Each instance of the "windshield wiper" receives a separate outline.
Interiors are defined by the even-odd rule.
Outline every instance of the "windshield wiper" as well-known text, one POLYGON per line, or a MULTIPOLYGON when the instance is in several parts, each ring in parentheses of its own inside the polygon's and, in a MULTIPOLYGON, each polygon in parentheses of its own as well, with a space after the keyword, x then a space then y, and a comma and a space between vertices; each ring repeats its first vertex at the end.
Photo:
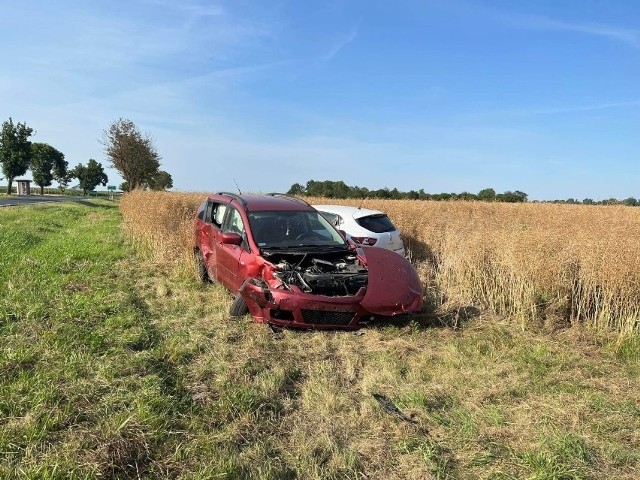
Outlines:
POLYGON ((297 250, 303 248, 309 248, 332 249, 338 248, 341 249, 345 249, 349 247, 346 245, 336 245, 316 244, 318 243, 310 244, 307 243, 303 244, 299 244, 283 246, 260 246, 261 250, 297 250))

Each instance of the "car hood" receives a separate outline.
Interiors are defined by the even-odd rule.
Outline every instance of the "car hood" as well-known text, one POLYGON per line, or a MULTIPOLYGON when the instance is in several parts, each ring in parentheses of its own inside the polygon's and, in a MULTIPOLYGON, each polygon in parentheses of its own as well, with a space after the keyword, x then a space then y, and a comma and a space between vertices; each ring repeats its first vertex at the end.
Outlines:
POLYGON ((367 291, 361 303, 363 307, 375 314, 390 315, 420 311, 422 305, 422 285, 416 270, 407 259, 396 253, 387 249, 371 247, 362 247, 368 270, 368 280, 367 291))

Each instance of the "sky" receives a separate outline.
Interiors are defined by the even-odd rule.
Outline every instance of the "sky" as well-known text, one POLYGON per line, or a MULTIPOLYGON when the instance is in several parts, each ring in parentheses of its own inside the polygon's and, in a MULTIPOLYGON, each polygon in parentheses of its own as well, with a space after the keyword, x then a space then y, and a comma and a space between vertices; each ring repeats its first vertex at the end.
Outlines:
MULTIPOLYGON (((304 184, 309 180, 337 180, 370 188, 424 189, 428 193, 521 190, 531 199, 640 197, 640 6, 636 0, 532 0, 525 2, 498 0, 325 0, 127 0, 63 0, 59 2, 27 0, 0 0, 0 49, 4 53, 0 77, 0 120, 24 121, 37 132, 30 140, 49 143, 64 153, 71 167, 93 158, 108 166, 101 139, 104 131, 116 118, 127 118, 151 136, 177 191, 236 190, 235 181, 243 191, 286 191, 294 182, 304 184)), ((122 179, 108 167, 109 184, 119 185, 122 179)))

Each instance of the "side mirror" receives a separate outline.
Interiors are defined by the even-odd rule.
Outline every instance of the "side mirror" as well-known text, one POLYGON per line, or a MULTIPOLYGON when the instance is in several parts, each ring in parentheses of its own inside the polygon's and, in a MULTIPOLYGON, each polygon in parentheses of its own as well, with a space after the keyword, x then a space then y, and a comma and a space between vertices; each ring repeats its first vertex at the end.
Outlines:
POLYGON ((242 237, 240 234, 233 232, 223 232, 221 233, 220 242, 223 244, 240 245, 242 242, 242 237))
POLYGON ((342 237, 342 238, 346 239, 347 237, 346 232, 344 230, 338 229, 338 231, 342 237))

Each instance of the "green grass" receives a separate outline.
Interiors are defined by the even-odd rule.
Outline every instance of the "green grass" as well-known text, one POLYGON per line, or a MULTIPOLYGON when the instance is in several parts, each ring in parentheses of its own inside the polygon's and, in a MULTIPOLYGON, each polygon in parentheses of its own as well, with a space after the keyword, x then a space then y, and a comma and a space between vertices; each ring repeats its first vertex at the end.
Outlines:
POLYGON ((225 314, 231 300, 220 286, 198 284, 190 277, 178 277, 162 264, 152 264, 123 240, 118 209, 115 203, 94 201, 0 209, 0 478, 59 479, 75 478, 382 479, 637 479, 640 461, 640 401, 637 339, 595 341, 590 333, 575 329, 548 334, 516 330, 498 319, 481 316, 455 329, 419 316, 408 323, 365 329, 363 335, 341 332, 285 332, 280 338, 248 318, 232 320, 225 314), (374 392, 390 398, 412 421, 390 414, 373 397, 374 392))

